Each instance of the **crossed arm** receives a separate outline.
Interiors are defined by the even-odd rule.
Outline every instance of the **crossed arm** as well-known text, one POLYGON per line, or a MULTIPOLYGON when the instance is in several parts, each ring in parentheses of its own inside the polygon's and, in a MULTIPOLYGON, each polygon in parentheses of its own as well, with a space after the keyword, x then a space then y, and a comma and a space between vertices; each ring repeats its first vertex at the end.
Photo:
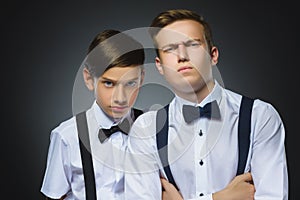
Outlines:
MULTIPOLYGON (((246 173, 235 177, 227 186, 227 187, 220 191, 215 193, 212 195, 213 199, 214 200, 253 200, 254 198, 255 188, 252 182, 252 177, 250 173, 246 173)), ((164 191, 162 191, 162 200, 183 200, 183 199, 179 191, 170 183, 165 179, 161 177, 161 182, 162 186, 164 189, 164 191)))
MULTIPOLYGON (((255 187, 252 183, 252 177, 250 173, 245 173, 245 174, 237 176, 232 180, 226 188, 220 191, 213 194, 213 200, 253 200, 254 198, 255 187)), ((161 183, 164 190, 162 193, 162 200, 183 200, 182 196, 181 195, 174 186, 165 179, 161 177, 161 183)), ((57 200, 61 200, 65 199, 66 195, 65 195, 58 199, 57 200)), ((44 199, 49 200, 55 200, 47 197, 44 199)))

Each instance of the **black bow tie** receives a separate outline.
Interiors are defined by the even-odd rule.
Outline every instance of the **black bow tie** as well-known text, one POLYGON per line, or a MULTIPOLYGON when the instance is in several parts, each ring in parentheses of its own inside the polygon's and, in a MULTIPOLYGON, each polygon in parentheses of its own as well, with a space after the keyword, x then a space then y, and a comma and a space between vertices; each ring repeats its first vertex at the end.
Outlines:
POLYGON ((212 101, 214 102, 207 103, 204 107, 197 107, 189 105, 183 105, 183 106, 182 110, 184 119, 186 123, 190 123, 194 120, 200 117, 205 117, 210 119, 213 118, 219 119, 220 117, 220 111, 218 105, 216 101, 212 101))
POLYGON ((126 119, 124 119, 120 124, 112 126, 110 129, 105 129, 103 128, 99 130, 98 137, 101 143, 102 143, 114 133, 119 131, 127 135, 130 129, 130 124, 128 120, 126 119))

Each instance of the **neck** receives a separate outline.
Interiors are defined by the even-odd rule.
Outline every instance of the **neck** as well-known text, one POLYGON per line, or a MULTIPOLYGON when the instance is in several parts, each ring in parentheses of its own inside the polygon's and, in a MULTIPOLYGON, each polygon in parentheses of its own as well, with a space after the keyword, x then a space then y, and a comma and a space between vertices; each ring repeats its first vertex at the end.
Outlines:
POLYGON ((194 102, 198 104, 202 102, 203 100, 204 99, 210 94, 213 89, 215 84, 213 80, 212 80, 208 82, 197 88, 196 88, 192 91, 181 91, 174 89, 175 93, 180 97, 191 102, 194 102))

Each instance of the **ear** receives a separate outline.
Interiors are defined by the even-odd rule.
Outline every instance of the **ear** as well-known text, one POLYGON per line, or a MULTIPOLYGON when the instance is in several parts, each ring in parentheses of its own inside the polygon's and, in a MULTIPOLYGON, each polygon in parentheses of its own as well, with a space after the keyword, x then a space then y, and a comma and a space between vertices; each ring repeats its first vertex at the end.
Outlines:
POLYGON ((161 63, 160 58, 156 57, 155 60, 156 67, 160 74, 163 75, 164 75, 164 73, 163 68, 161 63))
POLYGON ((95 90, 94 89, 94 80, 88 69, 85 67, 84 66, 83 72, 83 76, 86 87, 91 91, 95 90))
POLYGON ((211 53, 211 57, 212 65, 216 65, 218 63, 219 53, 218 48, 214 46, 213 48, 212 46, 211 53))

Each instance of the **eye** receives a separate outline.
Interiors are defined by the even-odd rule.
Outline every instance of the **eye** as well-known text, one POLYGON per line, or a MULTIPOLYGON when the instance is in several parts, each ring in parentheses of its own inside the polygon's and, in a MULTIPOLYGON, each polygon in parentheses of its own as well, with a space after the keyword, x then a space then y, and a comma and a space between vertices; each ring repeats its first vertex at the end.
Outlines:
POLYGON ((114 85, 114 83, 110 81, 104 81, 101 83, 103 83, 105 87, 113 87, 114 85))
POLYGON ((126 86, 133 87, 137 86, 137 81, 135 80, 133 81, 128 81, 126 84, 126 86))
POLYGON ((174 52, 178 47, 178 45, 169 45, 162 48, 162 50, 163 52, 167 53, 174 52))
POLYGON ((192 42, 188 42, 184 45, 187 47, 198 47, 202 44, 198 41, 190 41, 192 42))

